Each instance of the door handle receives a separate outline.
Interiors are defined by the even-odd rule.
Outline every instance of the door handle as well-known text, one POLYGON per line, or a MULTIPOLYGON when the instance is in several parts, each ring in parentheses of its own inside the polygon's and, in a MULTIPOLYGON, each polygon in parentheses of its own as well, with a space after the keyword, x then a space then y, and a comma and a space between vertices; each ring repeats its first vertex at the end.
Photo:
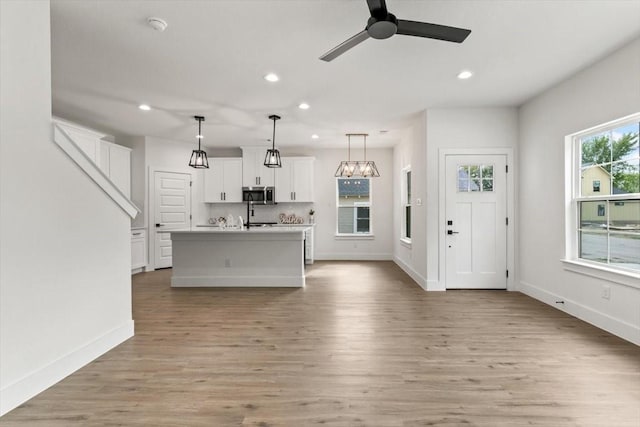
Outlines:
POLYGON ((447 230, 447 233, 448 235, 459 234, 459 232, 456 232, 452 230, 447 230))
POLYGON ((157 228, 164 226, 164 224, 156 223, 155 226, 157 228))

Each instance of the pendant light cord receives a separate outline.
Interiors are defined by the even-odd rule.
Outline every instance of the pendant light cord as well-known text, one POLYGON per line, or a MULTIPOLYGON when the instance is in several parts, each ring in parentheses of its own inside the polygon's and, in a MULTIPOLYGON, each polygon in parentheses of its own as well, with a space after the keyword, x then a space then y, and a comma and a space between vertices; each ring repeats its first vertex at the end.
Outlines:
POLYGON ((201 151, 201 144, 202 136, 201 127, 202 119, 198 118, 199 125, 198 140, 199 144, 198 149, 198 151, 201 151))
POLYGON ((366 138, 367 134, 363 135, 364 139, 364 160, 366 163, 366 138))
POLYGON ((275 150, 275 132, 276 122, 276 118, 277 117, 273 116, 273 129, 272 146, 272 150, 275 150))

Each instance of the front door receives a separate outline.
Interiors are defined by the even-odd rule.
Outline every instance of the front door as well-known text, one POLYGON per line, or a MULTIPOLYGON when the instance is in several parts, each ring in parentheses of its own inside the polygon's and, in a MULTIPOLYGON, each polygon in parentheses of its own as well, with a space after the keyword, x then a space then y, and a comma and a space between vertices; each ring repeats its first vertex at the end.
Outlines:
POLYGON ((446 263, 445 280, 447 289, 507 289, 507 221, 506 155, 446 155, 445 213, 446 229, 444 238, 446 247, 445 251, 446 263))
POLYGON ((153 227, 155 231, 154 246, 154 269, 172 267, 172 250, 169 230, 187 228, 191 227, 191 174, 154 171, 154 222, 153 227))

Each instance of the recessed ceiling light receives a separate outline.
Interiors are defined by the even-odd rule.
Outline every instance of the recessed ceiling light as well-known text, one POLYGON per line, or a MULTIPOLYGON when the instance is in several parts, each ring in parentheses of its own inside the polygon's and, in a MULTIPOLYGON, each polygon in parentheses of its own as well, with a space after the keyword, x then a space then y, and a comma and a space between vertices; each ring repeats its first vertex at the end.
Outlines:
POLYGON ((298 107, 300 109, 306 110, 310 108, 309 104, 302 102, 304 103, 300 103, 298 107))
POLYGON ((319 139, 319 135, 315 134, 314 134, 310 137, 313 139, 319 139))
POLYGON ((274 73, 270 73, 266 75, 265 74, 264 79, 267 81, 271 82, 275 82, 279 81, 279 77, 275 74, 274 73))
POLYGON ((142 104, 138 107, 140 110, 147 111, 151 110, 151 107, 149 105, 145 104, 142 104))
POLYGON ((468 79, 473 76, 473 73, 471 71, 467 70, 462 70, 457 76, 458 79, 468 79))

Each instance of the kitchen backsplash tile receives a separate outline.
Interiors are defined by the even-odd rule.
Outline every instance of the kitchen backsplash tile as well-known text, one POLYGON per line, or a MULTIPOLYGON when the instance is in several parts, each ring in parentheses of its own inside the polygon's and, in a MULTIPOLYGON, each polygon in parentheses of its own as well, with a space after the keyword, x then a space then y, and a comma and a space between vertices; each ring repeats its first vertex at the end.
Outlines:
MULTIPOLYGON (((309 220, 309 210, 314 207, 314 203, 280 203, 276 205, 254 205, 254 211, 255 215, 251 218, 251 222, 279 222, 279 217, 281 213, 290 214, 294 214, 305 219, 306 224, 309 220)), ((209 204, 209 217, 212 218, 226 217, 230 214, 236 218, 241 215, 246 223, 246 215, 247 211, 246 204, 209 204)))

